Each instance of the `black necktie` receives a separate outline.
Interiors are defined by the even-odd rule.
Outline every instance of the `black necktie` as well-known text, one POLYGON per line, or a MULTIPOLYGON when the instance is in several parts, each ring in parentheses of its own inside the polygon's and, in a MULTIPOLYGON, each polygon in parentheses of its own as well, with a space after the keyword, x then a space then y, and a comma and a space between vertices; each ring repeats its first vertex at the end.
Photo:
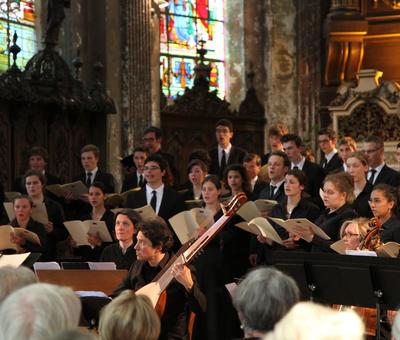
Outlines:
POLYGON ((224 171, 226 166, 226 154, 224 150, 222 150, 222 154, 220 168, 220 173, 222 177, 224 175, 224 171))
POLYGON ((92 182, 91 180, 92 174, 93 173, 89 172, 87 174, 86 182, 86 186, 89 187, 91 186, 92 182))
POLYGON ((325 168, 326 167, 328 162, 326 158, 325 157, 322 163, 322 167, 325 168))
POLYGON ((377 171, 376 169, 371 169, 370 172, 371 173, 370 177, 368 181, 369 183, 373 184, 375 179, 375 175, 377 171))
POLYGON ((295 167, 294 165, 292 169, 295 170, 299 170, 299 168, 296 164, 295 167))
POLYGON ((152 192, 152 197, 150 203, 150 204, 155 212, 156 212, 157 200, 157 195, 156 195, 157 193, 154 189, 152 192))
POLYGON ((139 178, 139 186, 142 187, 143 185, 143 175, 140 175, 139 178))
POLYGON ((276 187, 277 186, 270 185, 270 198, 271 200, 274 196, 275 191, 276 187))

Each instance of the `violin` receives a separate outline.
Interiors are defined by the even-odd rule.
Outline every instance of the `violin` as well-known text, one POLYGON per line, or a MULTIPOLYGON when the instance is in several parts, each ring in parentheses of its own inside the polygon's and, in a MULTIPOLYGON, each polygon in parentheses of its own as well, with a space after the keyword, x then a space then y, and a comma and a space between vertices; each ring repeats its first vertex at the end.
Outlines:
POLYGON ((217 234, 226 224, 229 220, 247 200, 247 196, 243 193, 238 193, 223 207, 224 213, 219 219, 200 236, 189 241, 182 245, 178 252, 173 256, 153 280, 153 281, 136 291, 136 294, 145 295, 149 298, 153 306, 159 315, 162 316, 164 312, 166 303, 166 289, 174 278, 171 272, 171 268, 176 264, 178 265, 190 263, 201 251, 217 234))
POLYGON ((381 239, 379 234, 382 227, 382 224, 379 218, 375 217, 373 217, 368 223, 371 229, 367 234, 364 239, 360 244, 360 249, 363 249, 373 251, 377 250, 377 249, 383 245, 383 243, 381 239))

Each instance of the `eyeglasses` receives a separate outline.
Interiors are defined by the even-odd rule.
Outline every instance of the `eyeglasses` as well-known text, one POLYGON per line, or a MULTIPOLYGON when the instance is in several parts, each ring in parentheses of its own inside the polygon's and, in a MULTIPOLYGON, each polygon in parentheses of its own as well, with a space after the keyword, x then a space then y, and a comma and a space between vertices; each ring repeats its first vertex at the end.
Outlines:
POLYGON ((160 169, 160 167, 154 166, 144 166, 144 170, 156 170, 160 169))
POLYGON ((365 154, 369 154, 368 155, 373 153, 381 149, 382 148, 377 148, 375 149, 367 150, 363 150, 361 151, 365 154))
POLYGON ((360 236, 359 234, 355 234, 350 232, 345 232, 342 237, 343 238, 359 237, 360 236))

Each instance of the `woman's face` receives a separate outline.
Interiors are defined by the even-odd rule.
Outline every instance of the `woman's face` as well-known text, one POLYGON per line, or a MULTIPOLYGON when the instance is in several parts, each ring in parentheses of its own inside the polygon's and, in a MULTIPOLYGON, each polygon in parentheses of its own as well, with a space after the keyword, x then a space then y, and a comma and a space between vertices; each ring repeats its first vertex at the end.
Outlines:
POLYGON ((32 197, 37 197, 37 196, 42 194, 43 190, 43 185, 40 180, 38 176, 34 175, 32 176, 30 176, 26 177, 25 182, 26 189, 29 196, 32 197))
POLYGON ((210 181, 206 181, 202 186, 202 196, 203 200, 206 204, 211 205, 216 203, 219 201, 219 197, 221 193, 221 190, 217 189, 217 188, 214 183, 210 181))
POLYGON ((366 174, 368 170, 368 165, 363 165, 363 163, 358 158, 354 157, 351 157, 347 159, 346 163, 347 167, 347 171, 353 178, 355 182, 357 182, 361 180, 366 178, 366 174))
POLYGON ((346 250, 355 250, 359 247, 360 239, 360 235, 356 223, 349 223, 343 232, 342 239, 344 241, 346 248, 346 250))
POLYGON ((203 171, 200 166, 196 165, 195 165, 191 167, 189 174, 189 179, 193 185, 200 185, 203 181, 205 177, 206 174, 203 171))
POLYGON ((340 192, 332 182, 329 181, 324 184, 323 190, 324 192, 323 196, 323 200, 325 207, 331 210, 335 210, 339 208, 345 204, 346 197, 346 193, 344 192, 340 192))
POLYGON ((99 207, 104 206, 105 195, 104 194, 101 189, 93 186, 92 185, 89 189, 89 202, 92 206, 93 207, 99 207))
POLYGON ((25 198, 19 198, 21 199, 16 199, 14 202, 14 211, 15 215, 18 220, 25 220, 29 219, 32 211, 32 208, 29 200, 25 198))
POLYGON ((239 171, 231 170, 228 173, 227 177, 228 185, 232 192, 237 192, 242 191, 243 179, 239 171))
POLYGON ((299 184, 301 183, 299 181, 296 176, 290 175, 286 175, 285 178, 284 186, 285 194, 288 196, 294 196, 301 195, 301 193, 304 189, 304 186, 299 184))
POLYGON ((115 225, 115 229, 116 239, 120 241, 128 241, 133 240, 134 233, 135 231, 135 227, 131 220, 125 215, 123 214, 119 214, 116 219, 115 225))
POLYGON ((369 202, 373 215, 376 217, 385 219, 391 216, 391 211, 394 205, 394 202, 390 201, 385 197, 384 193, 380 190, 372 190, 369 202))

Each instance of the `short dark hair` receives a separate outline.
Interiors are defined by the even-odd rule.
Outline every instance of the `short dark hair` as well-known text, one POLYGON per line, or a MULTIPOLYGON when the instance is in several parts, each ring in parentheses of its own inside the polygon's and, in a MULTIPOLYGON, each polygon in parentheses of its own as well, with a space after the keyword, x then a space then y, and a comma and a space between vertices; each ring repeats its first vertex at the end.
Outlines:
POLYGON ((374 143, 378 146, 376 147, 383 148, 384 146, 383 139, 380 137, 376 135, 369 135, 362 141, 365 143, 374 143))
POLYGON ((21 195, 23 194, 16 196, 13 200, 13 205, 15 204, 16 200, 21 199, 25 199, 29 201, 30 202, 30 206, 33 207, 33 202, 31 198, 27 195, 21 195))
POLYGON ((281 143, 294 142, 297 147, 300 148, 302 145, 302 140, 299 135, 293 134, 286 134, 281 137, 281 143))
POLYGON ((261 159, 259 155, 254 153, 247 153, 243 160, 243 163, 247 163, 252 161, 255 160, 257 165, 260 166, 261 166, 261 159))
POLYGON ((143 135, 145 135, 149 133, 154 133, 157 140, 162 138, 162 130, 160 128, 153 126, 151 126, 147 128, 144 131, 143 135))
POLYGON ((268 137, 272 136, 276 136, 280 138, 289 132, 287 127, 285 125, 281 124, 277 124, 270 127, 268 131, 268 137))
POLYGON ((94 187, 100 189, 104 195, 105 193, 106 195, 106 189, 105 185, 102 182, 96 181, 94 182, 90 185, 90 187, 94 187))
POLYGON ((118 215, 124 215, 131 221, 137 231, 139 227, 140 227, 142 223, 142 219, 139 213, 132 209, 125 208, 120 211, 116 213, 115 217, 115 221, 118 215))
POLYGON ((290 168, 291 164, 291 163, 286 153, 282 151, 278 150, 278 151, 271 152, 269 159, 272 156, 277 156, 282 158, 284 162, 284 166, 290 168))
POLYGON ((201 160, 197 159, 194 159, 190 161, 187 167, 187 171, 189 174, 193 166, 199 166, 204 173, 207 173, 208 171, 208 169, 205 163, 201 160))
POLYGON ((159 165, 161 170, 163 171, 168 169, 168 163, 161 155, 154 153, 148 156, 143 164, 146 164, 150 162, 155 162, 159 165))
POLYGON ((173 237, 172 233, 165 222, 163 222, 159 219, 149 221, 145 221, 142 225, 139 226, 138 231, 141 231, 143 235, 151 241, 153 247, 160 246, 163 253, 168 252, 172 248, 173 244, 173 237))
POLYGON ((96 158, 99 159, 100 155, 100 150, 96 145, 92 144, 88 144, 84 146, 83 146, 80 151, 80 155, 82 155, 82 153, 89 152, 93 152, 96 158))
POLYGON ((229 164, 224 171, 224 177, 223 175, 225 185, 228 186, 228 177, 229 171, 237 171, 240 175, 242 179, 242 185, 243 191, 247 194, 251 192, 251 186, 246 169, 245 168, 242 164, 229 164))
POLYGON ((233 124, 230 120, 226 119, 222 119, 218 120, 215 126, 215 127, 219 126, 223 126, 228 127, 228 130, 229 128, 230 132, 233 132, 233 124))
POLYGON ((379 183, 373 187, 371 193, 374 191, 380 191, 387 200, 394 203, 392 210, 391 208, 391 213, 397 216, 398 214, 398 206, 399 196, 397 191, 396 188, 384 183, 379 183))
POLYGON ((33 146, 28 152, 27 157, 28 155, 28 159, 32 156, 39 156, 43 158, 46 163, 48 162, 48 153, 46 149, 40 146, 33 146))
POLYGON ((132 155, 136 152, 143 152, 149 155, 150 153, 148 149, 146 147, 142 146, 138 146, 136 147, 135 147, 132 153, 132 155))
POLYGON ((288 170, 288 173, 287 171, 286 175, 290 175, 295 177, 299 182, 299 184, 305 187, 307 183, 307 177, 305 173, 301 170, 297 169, 290 169, 292 170, 288 170))
POLYGON ((207 150, 203 149, 196 149, 191 152, 189 156, 189 161, 193 160, 194 159, 198 159, 202 161, 206 164, 208 170, 209 168, 211 163, 211 159, 209 154, 207 150))
POLYGON ((327 135, 329 139, 335 139, 337 134, 336 133, 333 129, 329 128, 323 128, 318 131, 318 135, 327 135))
POLYGON ((218 190, 221 190, 222 186, 221 187, 221 182, 218 176, 216 175, 207 175, 203 181, 202 183, 202 187, 206 182, 210 182, 213 183, 218 190))
POLYGON ((46 178, 43 174, 42 172, 35 170, 27 170, 27 171, 24 175, 23 180, 23 184, 25 187, 26 183, 26 178, 30 176, 37 176, 42 185, 45 186, 46 184, 46 178))

